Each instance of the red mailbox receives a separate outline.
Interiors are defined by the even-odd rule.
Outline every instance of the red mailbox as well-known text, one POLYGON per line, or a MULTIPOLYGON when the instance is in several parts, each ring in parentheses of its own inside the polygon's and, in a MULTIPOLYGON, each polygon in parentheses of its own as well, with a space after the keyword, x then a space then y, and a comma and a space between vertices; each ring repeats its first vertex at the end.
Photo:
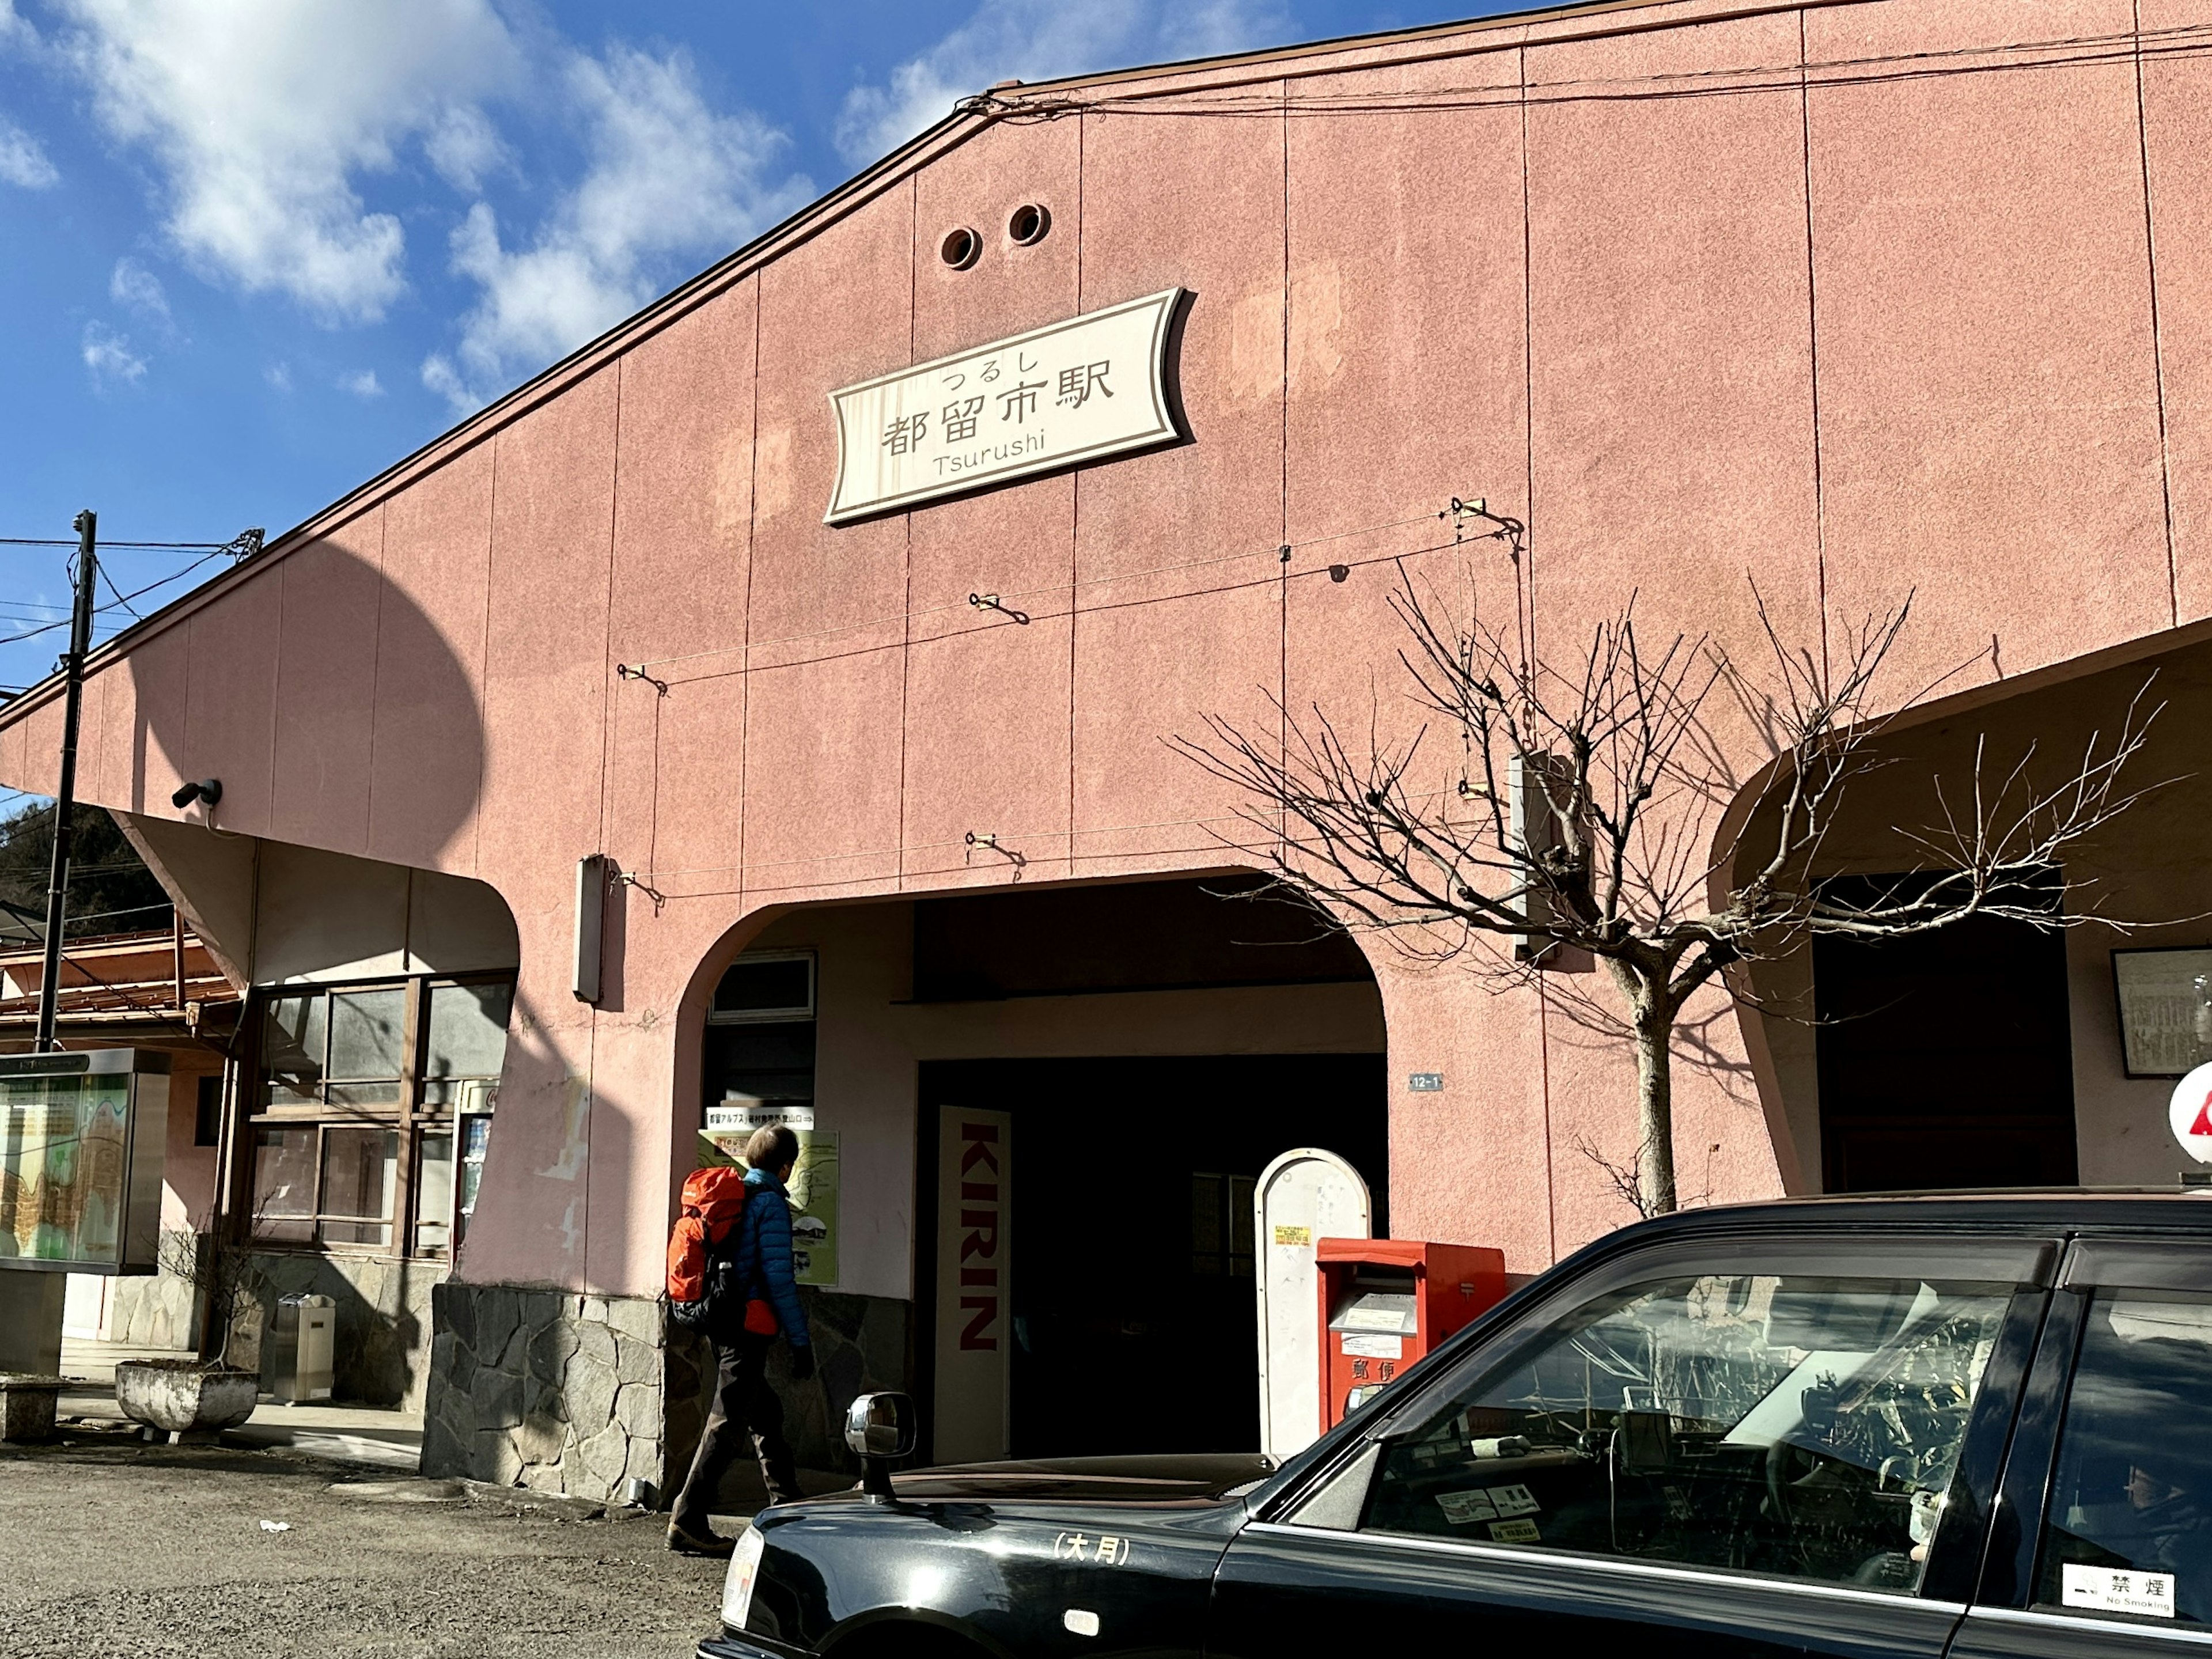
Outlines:
POLYGON ((1322 1331, 1322 1429, 1324 1433, 1374 1391, 1503 1298, 1507 1290, 1503 1254, 1496 1249, 1401 1240, 1323 1238, 1316 1243, 1322 1331))

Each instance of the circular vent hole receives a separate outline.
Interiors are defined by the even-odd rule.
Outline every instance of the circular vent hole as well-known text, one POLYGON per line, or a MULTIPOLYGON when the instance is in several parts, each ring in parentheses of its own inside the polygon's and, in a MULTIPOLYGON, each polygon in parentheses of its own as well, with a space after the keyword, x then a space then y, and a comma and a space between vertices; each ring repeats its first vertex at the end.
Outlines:
POLYGON ((1048 210, 1040 204, 1025 204, 1014 210, 1009 220, 1008 233, 1011 240, 1018 246, 1030 246, 1041 241, 1050 228, 1050 216, 1048 210))
POLYGON ((975 262, 981 250, 981 239, 974 230, 962 226, 946 233, 940 245, 940 257, 946 265, 956 270, 965 270, 975 262))

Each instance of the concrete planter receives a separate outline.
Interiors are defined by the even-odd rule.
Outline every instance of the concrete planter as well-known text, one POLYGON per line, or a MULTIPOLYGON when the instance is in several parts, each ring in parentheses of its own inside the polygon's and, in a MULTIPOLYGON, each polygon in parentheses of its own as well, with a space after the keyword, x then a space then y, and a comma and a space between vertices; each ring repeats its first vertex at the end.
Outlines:
POLYGON ((259 1382, 257 1373, 234 1370, 208 1371, 195 1361, 125 1361, 116 1366, 116 1396, 118 1407, 131 1419, 166 1433, 212 1432, 245 1422, 258 1402, 259 1382))
POLYGON ((55 1428, 57 1396, 63 1385, 61 1378, 0 1372, 0 1443, 36 1443, 52 1438, 55 1428))

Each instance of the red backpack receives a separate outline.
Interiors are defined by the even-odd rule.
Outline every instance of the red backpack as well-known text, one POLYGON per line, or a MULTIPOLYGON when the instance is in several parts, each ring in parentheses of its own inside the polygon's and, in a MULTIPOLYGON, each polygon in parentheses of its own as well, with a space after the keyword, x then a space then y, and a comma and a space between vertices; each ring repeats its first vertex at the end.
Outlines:
POLYGON ((687 1177, 680 1196, 679 1214, 669 1241, 666 1262, 666 1291, 672 1304, 699 1304, 706 1298, 708 1260, 710 1246, 723 1243, 740 1218, 746 1195, 744 1169, 719 1167, 697 1170, 687 1177))
POLYGON ((744 1302, 741 1314, 737 1305, 743 1298, 734 1284, 736 1230, 746 1200, 745 1170, 735 1167, 713 1167, 696 1170, 684 1182, 666 1256, 666 1286, 672 1316, 679 1324, 715 1334, 715 1328, 731 1324, 759 1335, 775 1335, 779 1328, 771 1307, 760 1299, 744 1302))

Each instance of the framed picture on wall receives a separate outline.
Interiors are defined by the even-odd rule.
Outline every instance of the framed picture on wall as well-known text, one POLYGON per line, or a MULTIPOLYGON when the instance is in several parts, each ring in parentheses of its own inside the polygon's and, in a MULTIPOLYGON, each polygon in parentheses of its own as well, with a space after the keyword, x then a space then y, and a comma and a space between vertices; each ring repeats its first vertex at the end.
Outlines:
POLYGON ((2179 1078, 2212 1058, 2212 947, 2122 949, 2112 952, 2125 1074, 2130 1078, 2179 1078))

